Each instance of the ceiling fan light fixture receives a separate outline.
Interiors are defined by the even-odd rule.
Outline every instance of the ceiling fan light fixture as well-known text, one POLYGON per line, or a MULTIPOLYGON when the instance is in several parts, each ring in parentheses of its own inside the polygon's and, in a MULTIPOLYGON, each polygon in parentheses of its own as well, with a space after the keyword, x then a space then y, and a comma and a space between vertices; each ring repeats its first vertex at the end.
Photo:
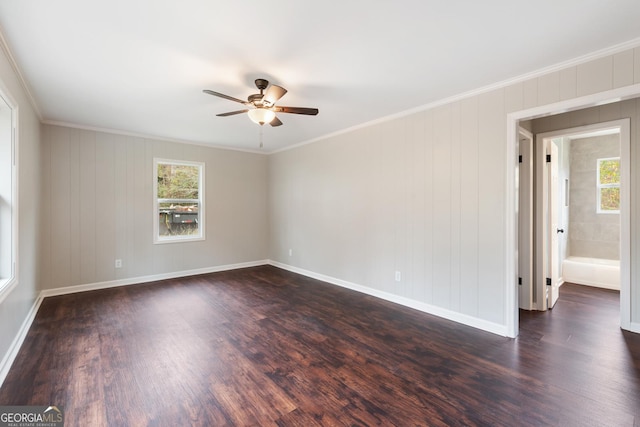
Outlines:
POLYGON ((272 121, 276 116, 275 112, 268 109, 262 108, 256 108, 248 111, 248 115, 251 120, 256 124, 263 125, 272 121))

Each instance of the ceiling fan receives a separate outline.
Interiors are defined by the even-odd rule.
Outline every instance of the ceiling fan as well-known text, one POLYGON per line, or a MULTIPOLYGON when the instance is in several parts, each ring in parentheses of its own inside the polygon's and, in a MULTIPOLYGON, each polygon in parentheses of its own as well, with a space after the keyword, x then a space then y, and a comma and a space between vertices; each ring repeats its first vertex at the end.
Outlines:
POLYGON ((226 99, 243 104, 249 108, 240 110, 217 114, 220 118, 240 114, 247 113, 250 119, 261 126, 267 123, 274 127, 279 126, 283 124, 275 113, 289 113, 307 115, 318 115, 319 109, 315 108, 276 106, 275 103, 287 93, 286 89, 277 85, 273 85, 269 86, 268 80, 259 78, 254 81, 256 86, 261 93, 249 95, 246 101, 207 89, 202 91, 208 94, 226 99))

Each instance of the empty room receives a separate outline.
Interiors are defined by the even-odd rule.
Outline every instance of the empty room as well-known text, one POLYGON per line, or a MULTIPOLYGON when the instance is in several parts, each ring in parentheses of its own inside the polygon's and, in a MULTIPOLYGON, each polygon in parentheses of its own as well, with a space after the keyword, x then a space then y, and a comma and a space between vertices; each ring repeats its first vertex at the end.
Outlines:
POLYGON ((114 0, 108 2, 20 0, 0 2, 0 426, 639 426, 640 422, 640 4, 637 0, 484 1, 257 2, 114 0))

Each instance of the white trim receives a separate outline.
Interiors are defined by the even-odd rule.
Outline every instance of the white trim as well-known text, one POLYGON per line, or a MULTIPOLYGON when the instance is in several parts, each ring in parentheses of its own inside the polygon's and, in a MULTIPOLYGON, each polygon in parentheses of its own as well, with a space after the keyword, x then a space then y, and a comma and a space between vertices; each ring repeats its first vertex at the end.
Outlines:
POLYGON ((629 327, 624 329, 626 330, 635 333, 639 333, 640 335, 640 323, 631 323, 627 326, 629 327))
POLYGON ((43 299, 42 294, 36 298, 8 350, 0 363, 0 387, 1 387, 25 339, 43 299))
POLYGON ((160 244, 177 243, 188 242, 201 241, 205 240, 206 215, 205 200, 205 162, 199 162, 159 158, 153 158, 153 224, 154 228, 153 235, 153 244, 160 244), (199 168, 198 197, 198 235, 186 235, 163 237, 159 236, 159 209, 158 196, 158 177, 157 173, 159 164, 163 164, 194 167, 195 166, 199 168))
MULTIPOLYGON (((40 119, 43 124, 53 125, 108 133, 180 143, 184 143, 222 149, 267 155, 279 153, 354 131, 360 129, 400 118, 495 90, 536 78, 574 66, 598 59, 640 46, 640 37, 625 42, 543 68, 505 80, 445 98, 417 107, 352 126, 279 149, 270 152, 230 147, 199 142, 187 141, 114 129, 97 127, 67 122, 40 119)), ((37 106, 34 101, 34 107, 38 113, 37 106)))
MULTIPOLYGON (((518 320, 519 316, 517 300, 510 297, 515 293, 517 266, 513 254, 517 249, 517 234, 515 216, 516 208, 515 182, 516 162, 512 161, 518 139, 518 124, 520 120, 529 120, 560 113, 578 110, 634 98, 640 96, 640 83, 620 88, 520 111, 507 114, 506 169, 506 197, 505 246, 506 250, 505 271, 505 293, 507 297, 505 303, 507 336, 515 338, 518 334, 518 320)), ((623 245, 621 249, 621 302, 627 300, 627 304, 621 304, 621 328, 631 331, 630 264, 630 248, 627 244, 628 239, 623 239, 623 245)), ((629 165, 630 159, 628 154, 621 157, 621 166, 624 182, 631 183, 629 165)), ((630 215, 625 215, 624 209, 621 215, 621 234, 630 231, 630 215)), ((621 199, 629 201, 628 185, 622 189, 621 199)), ((626 125, 621 127, 621 139, 624 133, 629 134, 628 119, 626 125)), ((621 146, 621 150, 626 149, 621 146)))
POLYGON ((505 80, 445 98, 417 107, 397 113, 382 117, 314 138, 276 150, 272 151, 266 154, 275 154, 304 146, 316 142, 371 126, 400 118, 472 97, 486 93, 497 89, 501 89, 506 87, 568 68, 582 64, 640 46, 640 38, 636 38, 631 40, 581 56, 505 80))
POLYGON ((3 33, 0 28, 0 48, 5 54, 27 96, 31 105, 39 120, 42 121, 43 117, 39 108, 38 104, 33 96, 33 92, 30 86, 27 81, 24 77, 22 72, 15 59, 3 33))
POLYGON ((11 110, 11 146, 10 150, 11 158, 11 199, 10 203, 11 219, 11 276, 5 279, 0 286, 0 304, 5 299, 18 284, 19 276, 19 174, 19 108, 17 103, 2 81, 0 79, 0 98, 8 105, 11 110))
POLYGON ((378 298, 395 303, 433 315, 442 318, 502 336, 507 336, 507 328, 503 325, 494 323, 425 303, 368 287, 321 274, 275 261, 270 260, 269 264, 275 267, 296 273, 331 284, 366 294, 378 298))
POLYGON ((134 132, 117 129, 106 128, 87 125, 83 125, 69 122, 49 120, 41 120, 41 123, 45 125, 58 126, 82 130, 126 136, 134 137, 144 139, 153 140, 183 144, 193 145, 223 150, 243 152, 264 155, 268 154, 261 150, 256 150, 219 145, 210 143, 191 141, 159 136, 155 135, 134 132))
POLYGON ((24 341, 42 302, 47 297, 70 294, 102 289, 139 284, 196 275, 239 269, 264 265, 269 265, 269 260, 260 260, 258 261, 248 262, 224 265, 199 269, 190 270, 125 279, 51 289, 41 291, 39 295, 34 302, 11 345, 0 363, 0 388, 5 379, 24 341))
POLYGON ((122 286, 126 286, 177 278, 218 272, 239 269, 270 264, 268 260, 260 260, 256 261, 248 262, 196 269, 152 275, 109 281, 64 287, 52 289, 44 290, 40 293, 40 297, 49 297, 110 288, 122 286))
POLYGON ((602 184, 601 179, 601 163, 605 161, 617 160, 620 165, 620 157, 610 157, 608 158, 598 158, 596 162, 597 163, 596 167, 597 177, 596 181, 597 187, 597 197, 596 212, 599 214, 620 214, 620 209, 614 210, 602 210, 602 189, 608 189, 615 188, 620 189, 620 181, 614 184, 602 184))

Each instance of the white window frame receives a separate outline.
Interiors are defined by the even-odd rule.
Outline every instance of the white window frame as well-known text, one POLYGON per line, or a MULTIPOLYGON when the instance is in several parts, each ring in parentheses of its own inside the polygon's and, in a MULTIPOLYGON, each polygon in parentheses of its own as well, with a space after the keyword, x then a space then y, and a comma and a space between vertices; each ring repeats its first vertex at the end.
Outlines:
POLYGON ((153 167, 153 194, 154 244, 189 242, 205 240, 205 184, 205 163, 181 160, 154 158, 153 167), (198 194, 199 212, 198 234, 194 235, 176 236, 159 236, 159 200, 157 196, 158 192, 158 178, 157 173, 159 164, 169 164, 187 166, 196 166, 200 168, 198 194))
POLYGON ((598 158, 596 162, 597 182, 597 214, 620 214, 620 210, 601 210, 601 195, 602 189, 611 188, 616 188, 620 189, 620 182, 613 184, 602 184, 600 178, 600 166, 602 161, 616 160, 620 163, 620 157, 610 157, 606 158, 598 158))
MULTIPOLYGON (((10 209, 11 221, 11 237, 10 248, 11 254, 10 267, 11 273, 5 277, 0 277, 0 304, 18 284, 18 217, 19 219, 18 210, 18 160, 18 105, 13 100, 4 86, 3 82, 0 81, 0 96, 11 110, 11 139, 10 143, 11 169, 10 173, 11 179, 10 209)), ((0 256, 5 256, 1 253, 0 256)))

